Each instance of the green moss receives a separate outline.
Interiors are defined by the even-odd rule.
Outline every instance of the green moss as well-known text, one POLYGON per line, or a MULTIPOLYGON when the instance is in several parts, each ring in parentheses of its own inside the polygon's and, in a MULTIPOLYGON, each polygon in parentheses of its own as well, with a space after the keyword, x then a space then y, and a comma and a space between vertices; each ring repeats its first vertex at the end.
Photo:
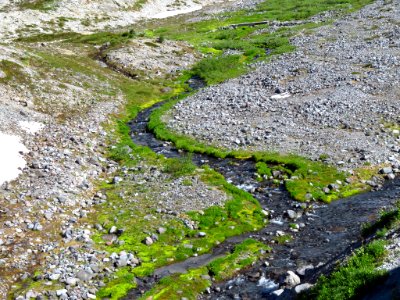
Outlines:
POLYGON ((397 202, 396 206, 398 206, 396 208, 391 210, 385 211, 382 212, 379 218, 375 223, 369 224, 363 228, 363 236, 367 237, 381 230, 380 235, 381 235, 387 231, 387 230, 392 229, 395 225, 399 224, 400 218, 400 202, 397 202))
POLYGON ((262 152, 255 153, 243 150, 241 151, 232 151, 205 144, 197 141, 189 137, 177 134, 167 129, 162 119, 164 114, 174 106, 181 99, 179 98, 168 102, 152 113, 148 126, 159 139, 170 141, 175 143, 176 147, 190 152, 205 153, 217 157, 223 158, 227 157, 244 158, 250 158, 257 162, 257 170, 265 175, 269 174, 268 169, 274 168, 282 171, 292 178, 285 181, 285 187, 293 198, 299 201, 304 201, 309 199, 313 199, 328 202, 346 196, 364 191, 368 188, 366 184, 361 183, 361 179, 372 173, 363 169, 356 170, 359 177, 359 179, 350 184, 341 186, 339 191, 333 191, 327 196, 322 190, 330 184, 339 181, 345 182, 347 174, 338 170, 334 167, 319 161, 312 161, 303 157, 296 155, 262 152))
POLYGON ((8 60, 0 60, 0 70, 4 72, 6 76, 4 78, 0 78, 0 83, 5 83, 23 85, 30 85, 31 83, 29 76, 24 72, 23 68, 24 67, 19 64, 16 63, 8 60))
POLYGON ((268 166, 266 163, 262 162, 257 162, 256 165, 257 173, 261 176, 272 176, 272 171, 268 166))
POLYGON ((134 275, 130 272, 129 268, 121 268, 114 273, 113 277, 116 278, 107 282, 107 286, 103 288, 97 293, 97 297, 102 298, 108 298, 112 300, 116 300, 126 296, 129 291, 130 290, 136 287, 136 283, 134 275))
POLYGON ((386 253, 384 241, 378 240, 356 251, 352 257, 351 256, 344 265, 340 267, 328 277, 322 276, 318 281, 315 287, 308 293, 303 296, 303 299, 342 300, 360 298, 364 295, 368 295, 369 288, 380 284, 386 278, 386 271, 382 270, 376 270, 376 268, 382 260, 386 253))
POLYGON ((284 235, 275 237, 274 240, 276 243, 280 244, 284 244, 291 241, 292 239, 293 241, 293 237, 291 235, 287 234, 284 235))
POLYGON ((267 252, 271 250, 271 248, 255 240, 251 239, 248 239, 243 242, 235 247, 232 253, 226 256, 217 259, 212 262, 207 266, 209 270, 210 275, 214 276, 216 280, 225 280, 231 278, 235 273, 244 268, 250 265, 263 257, 265 257, 267 252))
POLYGON ((184 274, 177 274, 170 276, 161 279, 159 283, 139 299, 169 299, 173 300, 174 299, 179 300, 183 298, 192 299, 196 299, 196 296, 203 292, 207 287, 211 286, 211 283, 207 276, 208 271, 206 267, 201 268, 193 269, 184 274))
POLYGON ((25 9, 39 10, 43 11, 47 11, 53 9, 57 3, 57 0, 24 0, 19 3, 20 8, 25 9))
POLYGON ((199 294, 205 291, 207 287, 211 286, 211 282, 209 274, 213 276, 218 280, 222 280, 231 278, 238 271, 250 265, 259 259, 266 256, 266 253, 271 250, 269 247, 253 239, 247 239, 240 244, 236 245, 233 251, 229 254, 220 258, 216 259, 206 266, 190 270, 183 274, 177 274, 162 278, 160 282, 144 295, 141 299, 181 299, 185 297, 189 299, 196 299, 199 294))
POLYGON ((196 168, 196 167, 192 162, 192 157, 190 154, 180 158, 170 159, 166 161, 164 169, 164 172, 171 174, 174 177, 178 177, 186 175, 193 173, 196 168))

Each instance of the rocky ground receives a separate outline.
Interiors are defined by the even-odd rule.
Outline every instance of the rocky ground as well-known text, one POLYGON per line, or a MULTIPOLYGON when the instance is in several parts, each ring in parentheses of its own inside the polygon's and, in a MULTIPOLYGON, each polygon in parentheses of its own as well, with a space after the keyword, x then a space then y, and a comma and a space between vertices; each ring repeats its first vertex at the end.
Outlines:
POLYGON ((128 26, 140 20, 151 18, 159 18, 171 16, 182 13, 198 10, 206 5, 215 3, 215 1, 179 1, 171 0, 163 1, 159 0, 141 1, 122 0, 116 1, 107 0, 95 1, 75 0, 77 1, 46 1, 24 0, 18 1, 2 0, 0 3, 0 17, 2 21, 0 24, 0 33, 3 39, 16 37, 20 35, 70 31, 85 33, 108 29, 128 26))
POLYGON ((104 57, 104 61, 110 66, 125 73, 129 76, 137 78, 146 78, 176 75, 185 70, 189 69, 201 56, 191 46, 184 42, 164 41, 162 36, 155 39, 138 39, 121 48, 108 51, 104 57))
POLYGON ((398 85, 400 77, 399 8, 399 1, 379 1, 332 24, 312 31, 303 31, 291 41, 298 49, 294 52, 274 59, 269 63, 255 64, 256 69, 248 74, 220 85, 207 88, 177 104, 169 116, 165 118, 170 129, 191 136, 208 143, 227 148, 274 151, 299 154, 316 159, 322 156, 329 162, 349 169, 368 164, 391 164, 397 169, 399 165, 399 131, 400 91, 398 85))
MULTIPOLYGON (((112 182, 112 174, 120 172, 119 165, 106 156, 110 142, 115 142, 113 135, 103 128, 109 124, 109 115, 118 111, 125 100, 119 88, 113 85, 114 75, 101 63, 88 59, 90 53, 83 47, 56 43, 24 44, 15 42, 10 39, 22 33, 26 36, 35 33, 72 30, 82 32, 131 24, 140 19, 168 11, 170 15, 184 11, 198 9, 210 2, 192 2, 154 1, 146 2, 142 9, 134 8, 127 10, 132 1, 118 2, 94 2, 78 1, 54 2, 49 10, 26 8, 26 1, 0 1, 0 36, 3 42, 0 47, 0 133, 15 138, 26 153, 14 153, 22 163, 19 170, 15 168, 16 175, 20 174, 16 180, 1 182, 0 199, 0 298, 5 300, 18 286, 18 282, 36 282, 36 287, 15 295, 16 299, 60 299, 91 299, 104 284, 103 279, 120 267, 139 263, 132 253, 109 254, 96 248, 90 236, 96 231, 103 230, 98 226, 93 228, 93 222, 88 217, 96 205, 106 202, 106 196, 97 190, 97 180, 106 178, 112 182), (87 18, 96 18, 96 24, 86 23, 87 18), (61 20, 66 23, 54 26, 61 20)), ((172 180, 169 175, 162 174, 157 178, 154 167, 141 163, 141 174, 129 179, 153 186, 152 194, 144 193, 158 204, 162 216, 175 215, 195 208, 203 209, 213 205, 222 205, 227 199, 226 194, 209 188, 197 178, 172 180)), ((193 64, 195 57, 187 44, 165 42, 160 51, 172 52, 170 60, 163 65, 146 62, 143 51, 141 60, 129 61, 136 70, 150 72, 156 76, 161 72, 176 72, 193 64), (180 56, 179 62, 173 54, 180 56)), ((124 51, 133 50, 133 45, 108 54, 115 55, 116 60, 124 57, 124 51)), ((141 40, 135 49, 145 46, 154 48, 154 41, 141 40)), ((153 51, 155 61, 160 53, 153 51)), ((10 157, 3 157, 2 164, 10 157)))
MULTIPOLYGON (((88 218, 98 204, 107 203, 107 197, 96 188, 100 179, 127 189, 135 181, 133 198, 142 197, 157 208, 155 214, 161 221, 194 209, 202 210, 212 205, 223 205, 228 197, 221 191, 207 187, 197 176, 178 179, 142 161, 132 170, 120 169, 118 164, 107 157, 107 148, 116 141, 112 131, 106 129, 111 114, 119 111, 125 100, 120 90, 112 84, 113 74, 100 63, 89 59, 90 52, 84 47, 50 43, 28 45, 11 41, 15 37, 43 33, 72 31, 84 33, 127 26, 144 18, 154 17, 158 18, 198 9, 216 1, 144 1, 142 8, 131 1, 51 1, 43 7, 31 6, 37 2, 0 0, 0 113, 0 132, 18 138, 27 150, 25 154, 17 154, 25 161, 16 180, 2 183, 0 194, 0 297, 4 299, 23 282, 34 286, 14 296, 18 299, 96 299, 95 293, 104 285, 104 280, 120 267, 137 265, 141 262, 129 250, 110 254, 98 249, 92 239, 94 232, 103 232, 105 242, 118 243, 117 228, 106 230, 88 218), (140 190, 144 184, 148 190, 140 190)), ((258 65, 256 71, 217 87, 211 87, 178 105, 170 122, 171 128, 226 147, 249 147, 258 149, 289 150, 313 157, 328 153, 331 163, 343 161, 350 168, 367 162, 376 163, 390 160, 397 169, 398 140, 399 60, 398 0, 390 3, 378 2, 363 11, 317 31, 317 35, 299 36, 293 40, 299 50, 269 64, 258 65)), ((197 58, 187 44, 166 42, 160 47, 153 41, 144 39, 107 53, 106 59, 123 71, 139 70, 155 77, 163 73, 174 73, 193 64, 197 58), (160 54, 164 57, 163 64, 156 64, 160 54), (150 60, 146 55, 151 47, 153 55, 150 60), (166 58, 165 52, 177 54, 166 58)), ((224 5, 207 9, 213 12, 253 6, 257 1, 221 1, 224 5)), ((192 17, 192 21, 207 17, 200 15, 192 17)), ((132 210, 142 209, 132 201, 132 210)))

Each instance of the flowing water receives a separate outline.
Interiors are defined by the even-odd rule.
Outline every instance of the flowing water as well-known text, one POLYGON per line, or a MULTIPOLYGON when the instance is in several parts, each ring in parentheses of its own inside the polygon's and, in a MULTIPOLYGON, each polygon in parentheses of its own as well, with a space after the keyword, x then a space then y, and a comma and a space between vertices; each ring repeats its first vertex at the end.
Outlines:
MULTIPOLYGON (((255 233, 250 233, 229 239, 217 247, 212 253, 159 269, 154 276, 138 283, 145 291, 160 278, 176 272, 183 272, 189 268, 201 266, 220 256, 235 245, 246 238, 251 237, 268 243, 276 237, 277 231, 281 231, 292 235, 294 239, 284 244, 274 244, 272 253, 268 258, 268 263, 260 262, 231 281, 215 284, 208 294, 203 295, 203 299, 273 299, 271 292, 278 288, 278 284, 289 269, 294 271, 305 266, 311 266, 301 278, 303 282, 315 282, 317 277, 330 271, 337 260, 341 260, 353 249, 360 246, 362 241, 361 234, 362 225, 377 219, 380 211, 394 204, 400 195, 400 180, 396 179, 386 183, 381 190, 362 194, 336 201, 328 205, 317 203, 306 205, 293 201, 282 186, 275 186, 266 181, 258 182, 255 175, 255 164, 253 160, 220 159, 201 154, 194 153, 192 157, 194 163, 200 166, 206 164, 210 166, 223 175, 227 181, 251 193, 260 203, 263 207, 271 212, 271 219, 269 224, 261 230, 255 233), (294 220, 288 217, 287 210, 293 210, 300 216, 294 220), (292 232, 289 227, 292 222, 301 226, 298 232, 292 232)), ((151 112, 162 104, 157 104, 152 107, 139 113, 137 117, 129 123, 131 130, 131 138, 136 144, 149 147, 155 152, 170 158, 181 157, 187 153, 177 149, 170 143, 158 140, 147 129, 147 125, 151 112)), ((132 299, 140 295, 138 289, 130 293, 128 298, 132 299)), ((286 299, 290 299, 295 297, 292 292, 287 291, 286 299)))

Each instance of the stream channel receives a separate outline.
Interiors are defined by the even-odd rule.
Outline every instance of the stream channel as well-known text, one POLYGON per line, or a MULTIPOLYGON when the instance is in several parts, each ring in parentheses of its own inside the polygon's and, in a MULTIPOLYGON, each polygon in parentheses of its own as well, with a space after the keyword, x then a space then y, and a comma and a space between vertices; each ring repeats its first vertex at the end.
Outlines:
MULTIPOLYGON (((138 281, 138 288, 131 291, 125 299, 134 299, 140 296, 144 291, 148 290, 162 277, 176 273, 184 272, 188 269, 205 265, 230 250, 238 243, 249 237, 268 243, 276 237, 277 231, 292 235, 294 239, 283 244, 271 244, 273 249, 266 261, 260 262, 247 269, 230 281, 214 284, 207 294, 201 295, 202 299, 273 299, 277 297, 271 293, 278 288, 288 270, 297 271, 302 283, 314 283, 319 276, 331 272, 336 262, 342 260, 354 249, 361 246, 363 241, 361 234, 362 225, 376 220, 381 210, 386 209, 393 205, 400 197, 400 178, 386 182, 380 190, 357 195, 333 202, 329 205, 317 202, 301 203, 292 200, 283 186, 277 187, 265 180, 258 182, 255 175, 256 170, 254 160, 220 159, 202 154, 193 153, 192 157, 193 163, 199 166, 206 164, 222 174, 227 181, 252 194, 260 203, 263 208, 270 212, 270 221, 262 230, 231 238, 217 246, 212 253, 188 259, 188 260, 158 269, 153 276, 138 281), (291 222, 300 225, 298 232, 291 232, 290 227, 291 222), (287 212, 289 210, 295 211, 297 216, 290 218, 287 212)), ((159 103, 150 108, 142 111, 129 124, 131 131, 131 138, 136 144, 149 147, 155 152, 170 158, 176 158, 188 154, 183 151, 177 149, 170 143, 163 141, 157 140, 153 134, 146 129, 150 114, 163 104, 159 103)), ((296 297, 293 289, 286 289, 279 299, 292 299, 296 297)))

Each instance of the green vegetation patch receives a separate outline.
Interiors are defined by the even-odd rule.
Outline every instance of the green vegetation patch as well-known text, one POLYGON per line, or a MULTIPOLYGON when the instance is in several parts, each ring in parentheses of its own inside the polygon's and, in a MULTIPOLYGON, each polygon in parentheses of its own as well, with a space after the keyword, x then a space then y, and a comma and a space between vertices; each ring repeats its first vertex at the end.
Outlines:
POLYGON ((5 76, 4 78, 0 78, 0 83, 9 83, 15 85, 30 85, 31 81, 28 75, 23 69, 23 66, 12 61, 8 60, 0 60, 0 69, 3 73, 4 71, 5 76))
POLYGON ((219 258, 215 260, 208 265, 209 273, 217 280, 225 280, 231 278, 234 274, 240 270, 249 266, 258 260, 267 255, 271 248, 253 239, 248 239, 243 242, 235 247, 232 253, 224 257, 219 258))
POLYGON ((342 300, 360 298, 364 295, 368 295, 368 288, 376 286, 383 282, 387 274, 385 270, 376 270, 376 268, 382 261, 386 253, 385 247, 385 242, 381 240, 377 240, 358 250, 348 260, 344 265, 340 267, 328 277, 322 276, 318 281, 315 287, 308 293, 303 296, 303 299, 342 300))
POLYGON ((139 299, 152 299, 179 300, 183 298, 192 299, 197 299, 195 297, 207 289, 211 284, 208 274, 208 269, 205 267, 190 270, 186 273, 182 274, 175 274, 161 279, 159 283, 146 293, 139 299))
MULTIPOLYGON (((157 92, 144 93, 140 103, 137 96, 129 97, 131 104, 123 115, 119 115, 115 121, 117 130, 113 135, 119 141, 110 151, 110 157, 127 167, 134 167, 140 161, 144 160, 147 164, 155 166, 173 179, 179 177, 197 174, 211 187, 225 191, 230 198, 223 207, 214 206, 202 211, 195 211, 177 216, 161 215, 156 212, 157 202, 147 197, 148 187, 131 181, 123 182, 118 185, 102 184, 102 188, 108 197, 108 201, 100 207, 99 212, 92 217, 104 227, 106 233, 113 226, 125 230, 117 239, 123 243, 107 243, 103 237, 105 232, 98 232, 93 238, 101 247, 109 252, 119 252, 123 250, 133 252, 141 262, 140 266, 133 268, 128 268, 124 271, 132 275, 123 274, 114 280, 110 279, 99 293, 103 297, 119 298, 121 293, 125 294, 134 283, 132 277, 141 277, 151 275, 156 268, 197 255, 209 252, 216 245, 222 242, 228 237, 259 229, 265 224, 266 220, 262 214, 260 205, 251 195, 226 182, 223 176, 207 167, 199 171, 191 162, 189 156, 181 159, 168 159, 156 154, 146 147, 142 147, 134 144, 129 135, 130 130, 126 122, 134 118, 141 108, 147 105, 147 101, 143 100, 155 95, 157 92), (144 245, 143 240, 152 233, 155 233, 160 226, 166 228, 166 232, 158 234, 158 239, 151 245, 144 245), (198 226, 194 229, 189 228, 183 223, 185 219, 194 222, 198 226)), ((179 87, 174 90, 179 92, 179 87)))
MULTIPOLYGON (((285 186, 293 198, 299 201, 311 200, 313 199, 328 202, 339 198, 349 196, 367 190, 368 186, 359 180, 355 180, 349 184, 344 184, 349 174, 340 171, 334 167, 319 161, 312 161, 308 159, 297 155, 262 152, 256 153, 244 150, 231 151, 202 143, 197 141, 190 137, 177 134, 168 129, 163 120, 163 116, 181 99, 179 97, 166 103, 152 113, 149 121, 148 128, 153 131, 157 138, 173 142, 177 148, 192 152, 203 153, 221 158, 232 157, 240 159, 243 158, 250 158, 257 162, 256 167, 260 175, 267 175, 271 174, 271 169, 278 169, 284 172, 289 179, 285 180, 285 186), (328 185, 336 183, 339 179, 343 183, 337 190, 333 190, 328 194, 323 191, 328 185)), ((368 172, 364 169, 356 170, 364 180, 365 174, 360 173, 366 172, 371 177, 373 173, 368 172)))
POLYGON ((56 0, 24 0, 19 3, 19 7, 22 9, 30 9, 35 10, 48 11, 54 9, 58 1, 56 0))
POLYGON ((144 295, 141 299, 181 299, 185 297, 189 299, 196 299, 198 295, 206 290, 211 284, 211 276, 218 280, 223 280, 231 278, 237 272, 250 265, 256 261, 266 256, 271 249, 267 246, 253 239, 247 239, 233 249, 232 253, 220 258, 216 259, 206 266, 190 270, 186 273, 182 274, 177 274, 162 278, 160 282, 144 295))
POLYGON ((397 225, 399 224, 400 218, 400 202, 396 203, 397 208, 387 211, 383 211, 381 214, 379 220, 374 223, 368 225, 363 228, 363 235, 366 236, 366 237, 376 233, 378 237, 383 237, 387 232, 389 230, 393 228, 397 225))

